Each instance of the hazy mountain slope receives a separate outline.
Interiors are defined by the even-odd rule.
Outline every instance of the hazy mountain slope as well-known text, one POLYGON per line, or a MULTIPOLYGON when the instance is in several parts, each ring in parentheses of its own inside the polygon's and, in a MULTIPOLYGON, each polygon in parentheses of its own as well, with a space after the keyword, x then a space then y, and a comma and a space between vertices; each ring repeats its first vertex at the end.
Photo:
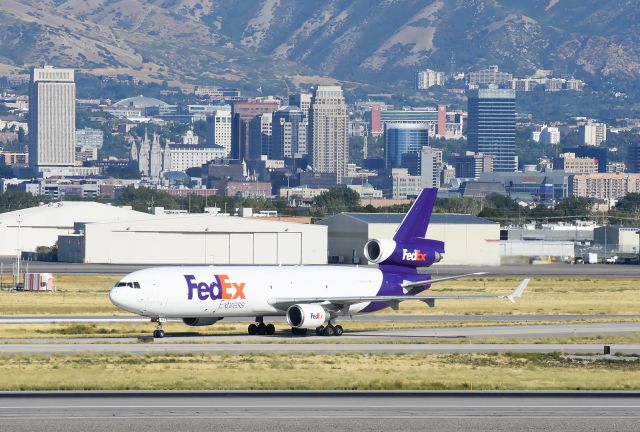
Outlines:
POLYGON ((554 69, 560 73, 575 73, 596 80, 607 78, 631 80, 640 78, 640 0, 205 0, 0 0, 0 64, 28 65, 46 62, 101 71, 129 71, 141 77, 190 81, 209 78, 216 81, 273 82, 280 82, 284 75, 329 75, 340 79, 394 85, 411 80, 412 72, 419 66, 449 71, 453 59, 456 70, 468 70, 493 63, 520 75, 539 69, 554 69))

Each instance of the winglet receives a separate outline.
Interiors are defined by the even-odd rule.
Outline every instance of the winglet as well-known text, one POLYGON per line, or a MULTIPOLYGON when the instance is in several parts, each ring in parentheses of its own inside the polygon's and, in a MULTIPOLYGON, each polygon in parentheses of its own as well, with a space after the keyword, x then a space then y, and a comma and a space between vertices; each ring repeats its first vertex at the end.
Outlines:
POLYGON ((506 297, 508 300, 515 304, 515 300, 516 298, 520 298, 524 292, 530 280, 529 278, 523 280, 513 292, 507 296, 506 297))

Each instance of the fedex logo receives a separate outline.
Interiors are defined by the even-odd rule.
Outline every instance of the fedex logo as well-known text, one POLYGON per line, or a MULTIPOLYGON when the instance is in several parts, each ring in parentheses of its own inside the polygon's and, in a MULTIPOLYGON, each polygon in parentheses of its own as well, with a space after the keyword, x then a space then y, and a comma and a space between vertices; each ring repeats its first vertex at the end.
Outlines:
POLYGON ((197 282, 194 275, 184 275, 187 284, 188 298, 190 301, 196 295, 198 299, 203 300, 211 299, 212 300, 244 300, 246 299, 243 291, 245 287, 245 283, 228 282, 229 276, 225 274, 219 275, 214 275, 214 279, 211 283, 203 282, 197 282))
POLYGON ((427 254, 418 249, 414 249, 416 250, 412 252, 406 249, 403 249, 402 259, 404 260, 415 261, 426 261, 427 259, 427 254))
POLYGON ((323 319, 324 317, 322 313, 310 313, 310 319, 314 320, 319 319, 323 319))

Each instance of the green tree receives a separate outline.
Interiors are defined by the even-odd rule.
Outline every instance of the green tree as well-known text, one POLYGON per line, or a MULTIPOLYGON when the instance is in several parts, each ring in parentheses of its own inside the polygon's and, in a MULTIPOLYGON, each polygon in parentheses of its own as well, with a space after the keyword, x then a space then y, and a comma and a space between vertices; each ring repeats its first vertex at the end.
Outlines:
POLYGON ((30 193, 14 190, 10 190, 0 194, 0 213, 23 209, 24 208, 35 207, 42 201, 48 201, 43 197, 39 196, 35 196, 30 193))
POLYGON ((313 201, 313 207, 318 216, 323 216, 329 214, 333 214, 353 210, 359 208, 360 198, 359 194, 348 187, 344 186, 339 188, 334 188, 317 196, 313 201))

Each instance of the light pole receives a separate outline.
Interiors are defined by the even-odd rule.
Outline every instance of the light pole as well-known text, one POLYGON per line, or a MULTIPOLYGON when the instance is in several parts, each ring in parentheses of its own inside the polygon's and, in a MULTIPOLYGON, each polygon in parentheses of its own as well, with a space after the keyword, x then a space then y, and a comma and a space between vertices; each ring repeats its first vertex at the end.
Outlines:
POLYGON ((639 244, 638 251, 638 264, 640 264, 640 230, 639 230, 635 232, 639 236, 638 240, 639 244))

